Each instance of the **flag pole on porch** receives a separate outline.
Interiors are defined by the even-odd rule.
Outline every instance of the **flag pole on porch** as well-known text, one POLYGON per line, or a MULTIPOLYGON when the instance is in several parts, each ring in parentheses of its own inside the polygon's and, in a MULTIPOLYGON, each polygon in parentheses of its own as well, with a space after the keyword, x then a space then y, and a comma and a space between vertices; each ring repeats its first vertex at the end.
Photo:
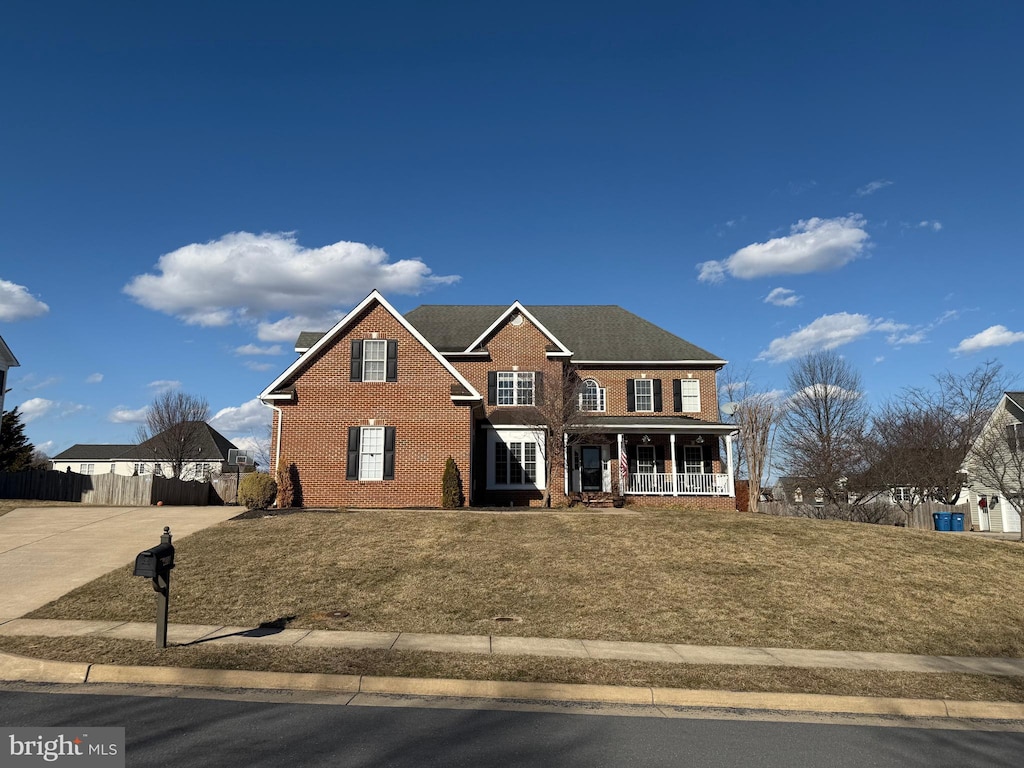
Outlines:
POLYGON ((624 436, 620 433, 617 434, 618 450, 619 474, 619 489, 621 498, 625 496, 626 489, 628 482, 628 459, 626 451, 624 436))

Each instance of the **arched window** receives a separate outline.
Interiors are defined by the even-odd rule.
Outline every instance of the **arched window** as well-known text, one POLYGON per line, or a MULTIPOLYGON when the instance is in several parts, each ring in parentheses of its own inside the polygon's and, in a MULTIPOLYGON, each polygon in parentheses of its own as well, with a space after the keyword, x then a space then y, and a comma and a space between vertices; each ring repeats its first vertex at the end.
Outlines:
POLYGON ((600 412, 605 411, 605 391, 594 379, 587 379, 583 383, 580 393, 579 400, 579 407, 581 411, 600 412))

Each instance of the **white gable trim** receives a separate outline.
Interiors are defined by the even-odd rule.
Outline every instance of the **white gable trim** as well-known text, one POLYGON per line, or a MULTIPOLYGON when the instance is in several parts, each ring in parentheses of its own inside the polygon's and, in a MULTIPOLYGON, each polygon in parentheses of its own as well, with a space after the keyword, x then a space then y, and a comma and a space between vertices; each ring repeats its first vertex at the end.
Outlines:
POLYGON ((483 341, 514 313, 518 311, 544 334, 559 350, 562 355, 571 356, 572 352, 541 323, 517 300, 490 325, 479 337, 466 348, 465 352, 469 353, 483 343, 483 341))
POLYGON ((377 290, 373 290, 370 294, 348 313, 330 330, 326 333, 266 388, 260 395, 260 400, 281 399, 281 395, 275 395, 274 391, 306 365, 308 361, 350 326, 371 303, 377 302, 403 326, 471 395, 453 396, 453 399, 462 399, 481 400, 481 396, 468 380, 463 377, 422 335, 419 331, 406 320, 377 290))
POLYGON ((20 364, 4 341, 2 337, 0 337, 0 362, 6 367, 20 367, 20 364))

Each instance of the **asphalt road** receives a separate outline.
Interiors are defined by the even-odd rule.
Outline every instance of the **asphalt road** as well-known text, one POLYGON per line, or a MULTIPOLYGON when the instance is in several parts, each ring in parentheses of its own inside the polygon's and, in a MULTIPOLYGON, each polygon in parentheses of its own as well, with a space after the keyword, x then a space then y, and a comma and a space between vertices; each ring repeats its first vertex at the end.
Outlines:
MULTIPOLYGON (((423 708, 419 706, 359 706, 222 699, 40 692, 0 687, 0 726, 126 727, 128 766, 326 766, 465 767, 552 766, 660 766, 790 768, 817 766, 860 768, 895 766, 1019 766, 1024 749, 1024 733, 842 724, 702 719, 544 712, 423 708)), ((0 765, 5 756, 0 744, 0 765)))

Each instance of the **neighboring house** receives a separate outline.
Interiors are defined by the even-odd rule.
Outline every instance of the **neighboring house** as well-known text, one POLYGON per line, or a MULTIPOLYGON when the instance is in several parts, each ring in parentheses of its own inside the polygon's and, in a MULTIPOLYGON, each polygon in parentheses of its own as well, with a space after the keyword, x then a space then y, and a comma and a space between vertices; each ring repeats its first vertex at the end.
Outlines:
POLYGON ((718 422, 716 374, 725 361, 617 306, 421 306, 402 316, 375 290, 327 333, 301 333, 295 347, 301 356, 259 395, 274 410, 273 457, 274 465, 295 464, 305 504, 395 508, 439 505, 442 474, 447 456, 455 459, 469 504, 492 506, 538 504, 546 488, 557 505, 577 494, 623 496, 631 504, 685 497, 692 506, 734 510, 732 438, 736 427, 718 422), (548 477, 545 458, 552 440, 564 445, 567 462, 552 462, 548 477), (570 419, 554 419, 566 391, 573 400, 570 419))
MULTIPOLYGON (((159 440, 155 437, 137 445, 93 444, 76 444, 51 459, 53 470, 89 474, 114 473, 127 476, 152 474, 165 477, 174 477, 170 461, 159 456, 159 440)), ((183 465, 181 480, 205 480, 224 471, 234 472, 236 468, 227 464, 228 450, 236 447, 222 435, 204 422, 198 422, 193 457, 183 465)))
MULTIPOLYGON (((1021 520, 1013 505, 1004 498, 999 490, 985 483, 973 458, 969 455, 963 468, 967 476, 968 498, 972 529, 980 531, 1021 533, 1021 520)), ((1003 398, 983 428, 972 449, 972 453, 979 450, 1006 451, 1005 457, 1012 461, 1024 450, 1024 392, 1004 392, 1003 398)), ((1024 489, 1016 487, 1012 489, 1019 496, 1024 489)))
POLYGON ((19 363, 1 336, 0 336, 0 415, 4 410, 4 396, 7 390, 7 377, 9 368, 14 367, 20 367, 19 363))

